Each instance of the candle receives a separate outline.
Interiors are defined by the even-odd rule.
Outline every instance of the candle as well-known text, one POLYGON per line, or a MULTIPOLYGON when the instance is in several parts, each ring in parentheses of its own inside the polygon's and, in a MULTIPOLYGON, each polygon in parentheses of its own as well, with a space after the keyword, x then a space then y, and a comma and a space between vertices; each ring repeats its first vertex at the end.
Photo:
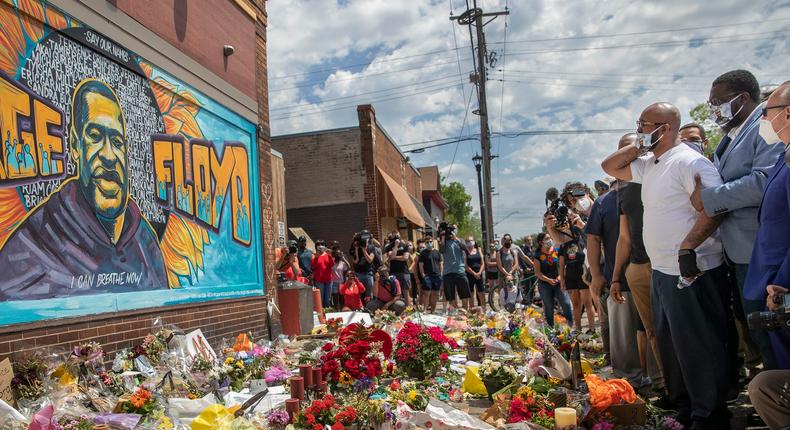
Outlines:
POLYGON ((576 409, 566 407, 562 407, 555 409, 554 413, 555 419, 555 426, 557 430, 564 430, 575 429, 577 423, 576 418, 576 409))
POLYGON ((321 367, 316 366, 312 368, 312 379, 314 386, 318 386, 323 382, 323 378, 322 371, 321 367))
POLYGON ((291 387, 291 395, 292 399, 304 400, 304 378, 300 377, 293 377, 290 379, 291 387))
POLYGON ((310 365, 299 365, 299 371, 300 375, 304 380, 304 385, 307 387, 311 387, 314 385, 314 381, 313 375, 311 372, 312 370, 310 365))
POLYGON ((328 387, 327 382, 321 382, 318 386, 318 390, 320 394, 324 395, 328 393, 328 387))
POLYGON ((300 411, 300 403, 299 399, 287 399, 285 402, 286 407, 286 411, 287 411, 292 423, 300 411))

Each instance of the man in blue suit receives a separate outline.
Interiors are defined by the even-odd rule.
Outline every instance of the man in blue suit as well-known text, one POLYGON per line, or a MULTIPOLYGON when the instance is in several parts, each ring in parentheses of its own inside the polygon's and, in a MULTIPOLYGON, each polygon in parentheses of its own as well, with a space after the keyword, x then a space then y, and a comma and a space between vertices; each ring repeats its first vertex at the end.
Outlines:
MULTIPOLYGON (((788 150, 790 139, 790 81, 778 87, 769 98, 761 112, 760 134, 767 140, 782 141, 784 145, 775 145, 780 150, 785 149, 784 157, 780 157, 766 185, 759 212, 759 227, 744 290, 744 298, 763 303, 762 311, 766 305, 766 297, 770 295, 771 307, 775 308, 772 298, 787 293, 790 288, 790 212, 790 157, 788 150)), ((769 332, 777 367, 783 369, 790 369, 790 334, 783 330, 769 332)))
MULTIPOLYGON (((735 70, 723 74, 713 81, 708 102, 711 112, 711 118, 726 132, 714 154, 714 163, 723 180, 723 185, 704 189, 699 184, 690 199, 696 210, 703 211, 709 216, 726 214, 719 229, 726 257, 732 263, 745 315, 765 308, 765 302, 750 300, 743 297, 744 284, 758 227, 758 210, 765 185, 770 172, 781 152, 781 146, 770 145, 760 136, 759 129, 761 113, 759 84, 754 76, 746 70, 735 70)), ((774 368, 775 364, 767 335, 763 332, 752 332, 751 337, 759 347, 765 368, 774 368)))

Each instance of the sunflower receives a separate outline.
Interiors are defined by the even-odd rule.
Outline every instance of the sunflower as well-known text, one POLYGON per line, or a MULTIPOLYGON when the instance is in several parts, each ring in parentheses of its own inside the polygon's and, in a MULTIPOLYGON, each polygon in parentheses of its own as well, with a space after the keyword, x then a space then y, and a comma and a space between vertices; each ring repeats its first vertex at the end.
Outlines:
POLYGON ((342 371, 339 378, 339 383, 342 385, 349 385, 353 384, 353 379, 347 372, 343 371, 342 371))

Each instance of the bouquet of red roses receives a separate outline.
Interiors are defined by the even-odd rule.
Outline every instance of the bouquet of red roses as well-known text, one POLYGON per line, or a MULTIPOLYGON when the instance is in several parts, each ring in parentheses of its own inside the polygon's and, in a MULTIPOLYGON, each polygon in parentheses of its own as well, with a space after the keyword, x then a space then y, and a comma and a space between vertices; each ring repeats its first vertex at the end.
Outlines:
POLYGON ((382 374, 382 363, 384 359, 384 355, 371 346, 371 343, 365 340, 358 340, 348 345, 327 343, 322 349, 325 354, 321 358, 322 372, 336 388, 339 385, 349 389, 351 385, 359 385, 361 389, 371 388, 375 378, 382 374))
POLYGON ((458 348, 456 341, 446 336, 440 327, 427 327, 423 325, 419 325, 409 321, 405 323, 403 327, 396 337, 396 344, 394 352, 395 360, 399 368, 404 370, 411 376, 421 379, 425 377, 434 375, 440 368, 449 366, 449 353, 453 349, 458 348))
POLYGON ((349 406, 343 407, 337 404, 335 398, 331 395, 327 394, 321 399, 314 400, 311 405, 299 413, 294 420, 294 426, 299 429, 318 430, 323 430, 327 425, 331 426, 333 430, 343 430, 347 426, 353 424, 357 419, 357 413, 353 406, 349 406))

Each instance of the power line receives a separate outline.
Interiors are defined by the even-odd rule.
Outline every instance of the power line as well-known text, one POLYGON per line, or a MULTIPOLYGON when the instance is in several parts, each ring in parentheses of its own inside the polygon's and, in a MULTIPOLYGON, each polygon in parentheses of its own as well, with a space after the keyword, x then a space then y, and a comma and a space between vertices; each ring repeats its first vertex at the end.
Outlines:
MULTIPOLYGON (((558 83, 550 82, 536 81, 539 79, 543 79, 550 80, 550 78, 533 78, 533 81, 507 80, 507 82, 521 84, 545 86, 562 86, 588 88, 603 89, 614 89, 634 91, 635 90, 666 91, 675 91, 682 88, 684 89, 702 91, 707 91, 710 87, 680 87, 676 86, 672 87, 664 87, 646 86, 640 85, 632 87, 598 85, 582 84, 575 84, 559 82, 558 83)), ((564 81, 569 81, 566 79, 561 79, 564 81)), ((501 81, 497 79, 496 81, 501 81)))
POLYGON ((279 110, 287 110, 299 107, 318 105, 327 102, 355 98, 360 96, 384 92, 420 85, 431 82, 434 82, 451 78, 456 79, 458 77, 454 74, 438 78, 415 82, 408 84, 383 89, 360 93, 352 95, 339 97, 330 99, 323 99, 317 103, 311 103, 309 102, 292 105, 283 106, 269 109, 272 111, 279 110))
POLYGON ((752 25, 762 25, 766 23, 773 22, 788 21, 790 18, 778 18, 776 19, 770 19, 737 23, 731 23, 716 25, 668 29, 638 32, 614 33, 591 35, 587 35, 549 38, 524 40, 518 41, 512 41, 509 43, 530 43, 555 41, 587 39, 632 36, 665 33, 670 33, 686 31, 696 31, 701 30, 739 26, 752 25))
POLYGON ((452 171, 461 140, 461 136, 466 125, 470 105, 473 94, 470 90, 470 94, 466 106, 464 117, 461 128, 459 132, 459 136, 456 145, 450 166, 447 174, 445 178, 446 181, 449 181, 452 171))
MULTIPOLYGON (((499 117, 499 130, 502 131, 504 98, 505 90, 505 71, 507 48, 507 39, 508 21, 509 15, 505 15, 503 42, 502 67, 501 69, 503 82, 501 86, 500 106, 499 117)), ((500 163, 501 135, 497 139, 497 151, 496 168, 497 172, 496 177, 496 187, 499 188, 500 172, 501 174, 500 163)), ((505 1, 505 11, 508 11, 508 0, 505 1)))
MULTIPOLYGON (((574 48, 563 48, 512 52, 511 55, 527 55, 566 52, 574 52, 600 50, 621 49, 651 47, 663 47, 682 46, 690 43, 699 42, 701 46, 725 43, 733 43, 780 39, 780 37, 754 38, 723 40, 718 39, 728 38, 733 36, 722 36, 720 37, 712 37, 704 39, 698 38, 675 41, 651 42, 623 45, 614 45, 594 47, 574 48)), ((790 30, 777 30, 777 31, 754 33, 748 35, 784 33, 790 30)))
MULTIPOLYGON (((268 92, 276 92, 302 88, 311 87, 319 84, 330 85, 340 82, 344 82, 359 79, 363 79, 375 76, 379 76, 415 70, 426 69, 449 64, 454 64, 457 60, 451 60, 453 61, 434 63, 435 64, 417 66, 403 69, 392 70, 383 72, 364 74, 341 79, 337 79, 329 81, 325 81, 321 80, 308 82, 304 84, 289 87, 273 89, 268 92)), ((467 57, 462 60, 468 59, 467 57)))
MULTIPOLYGON (((545 136, 568 135, 601 134, 613 134, 633 132, 633 129, 581 129, 579 130, 538 130, 502 133, 491 133, 494 134, 500 134, 506 138, 512 138, 524 136, 545 136)), ((417 152, 421 152, 425 150, 448 145, 462 141, 471 140, 478 140, 479 134, 475 135, 469 135, 456 139, 412 149, 405 150, 406 153, 417 152)), ((415 145, 415 142, 399 145, 402 148, 408 146, 415 145)))
MULTIPOLYGON (((457 87, 462 84, 454 84, 447 86, 442 86, 402 95, 378 99, 372 99, 368 101, 371 103, 381 103, 394 100, 411 97, 418 95, 432 93, 457 87)), ((283 115, 278 117, 272 117, 271 120, 278 120, 304 116, 309 116, 327 112, 345 109, 356 106, 358 103, 352 103, 350 104, 341 106, 337 106, 329 109, 319 109, 309 112, 283 115)))
POLYGON ((424 56, 445 53, 458 50, 457 46, 455 49, 450 49, 440 50, 418 54, 402 56, 392 57, 388 59, 380 60, 376 61, 375 59, 369 62, 362 63, 350 64, 329 68, 311 71, 273 77, 269 77, 269 81, 291 77, 329 72, 333 71, 344 70, 348 68, 372 65, 375 61, 377 64, 382 63, 398 61, 424 56))

